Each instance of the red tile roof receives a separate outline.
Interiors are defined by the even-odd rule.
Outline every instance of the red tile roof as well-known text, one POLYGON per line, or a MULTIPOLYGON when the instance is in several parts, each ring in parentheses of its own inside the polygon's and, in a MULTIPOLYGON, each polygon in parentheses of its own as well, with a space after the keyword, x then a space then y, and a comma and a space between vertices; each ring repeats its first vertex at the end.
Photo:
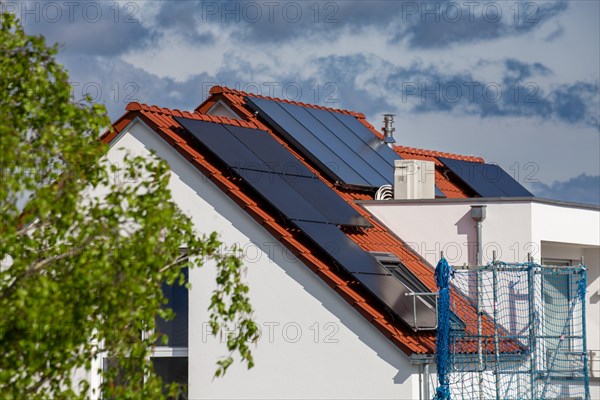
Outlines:
MULTIPOLYGON (((339 270, 329 263, 328 257, 287 221, 283 219, 259 198, 255 197, 242 180, 221 169, 211 156, 200 152, 194 142, 189 142, 184 131, 174 118, 178 116, 210 122, 235 125, 265 130, 300 160, 318 177, 343 198, 372 224, 373 228, 351 227, 342 228, 346 235, 366 251, 390 252, 396 255, 432 292, 436 291, 432 267, 399 238, 385 228, 364 208, 356 204, 356 200, 372 199, 370 195, 364 192, 335 187, 315 168, 281 138, 266 126, 244 107, 243 97, 245 93, 215 86, 211 91, 212 95, 192 113, 136 103, 130 103, 125 114, 113 124, 114 130, 103 135, 102 140, 108 143, 131 122, 139 118, 177 150, 182 155, 294 254, 406 354, 419 353, 433 353, 435 349, 435 334, 431 331, 416 332, 396 319, 367 291, 349 274, 339 270), (244 119, 236 119, 206 115, 202 113, 220 99, 224 99, 244 119)), ((459 197, 465 194, 440 173, 440 189, 449 196, 459 197)), ((373 130, 361 114, 341 110, 333 110, 353 114, 373 130)), ((459 301, 464 303, 465 313, 474 313, 473 308, 463 299, 459 301)), ((426 157, 438 162, 432 153, 414 154, 414 156, 426 157)), ((396 148, 401 153, 403 148, 396 148)))

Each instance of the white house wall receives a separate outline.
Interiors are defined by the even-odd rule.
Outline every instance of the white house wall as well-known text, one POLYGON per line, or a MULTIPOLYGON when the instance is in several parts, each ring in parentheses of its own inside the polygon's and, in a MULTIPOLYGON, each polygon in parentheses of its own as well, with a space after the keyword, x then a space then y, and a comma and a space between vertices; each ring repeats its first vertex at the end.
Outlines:
POLYGON ((600 244, 600 213, 591 210, 537 203, 531 203, 532 235, 532 240, 536 242, 546 241, 570 243, 597 246, 600 244))
MULTIPOLYGON (((368 202, 365 207, 389 228, 412 247, 433 266, 439 261, 441 250, 451 265, 473 265, 476 260, 476 232, 475 223, 470 215, 470 205, 466 203, 416 203, 386 202, 368 202)), ((487 216, 483 223, 483 257, 484 263, 491 261, 495 250, 498 259, 507 262, 525 261, 529 252, 539 257, 539 247, 532 241, 531 230, 530 203, 518 203, 516 204, 487 204, 487 216)))
POLYGON ((410 364, 408 357, 392 344, 318 277, 279 244, 272 236, 179 154, 145 125, 139 122, 131 125, 112 147, 109 157, 115 162, 119 160, 118 148, 124 147, 137 154, 147 154, 150 148, 170 164, 172 176, 170 186, 174 200, 193 220, 199 232, 206 233, 217 231, 225 244, 237 243, 243 248, 252 303, 256 310, 255 318, 262 330, 262 335, 253 350, 256 366, 248 372, 242 364, 235 363, 224 378, 212 380, 217 360, 227 354, 226 345, 208 334, 208 305, 214 283, 215 269, 210 265, 190 272, 189 351, 189 399, 242 398, 333 398, 346 399, 363 398, 416 399, 419 395, 417 368, 410 364))

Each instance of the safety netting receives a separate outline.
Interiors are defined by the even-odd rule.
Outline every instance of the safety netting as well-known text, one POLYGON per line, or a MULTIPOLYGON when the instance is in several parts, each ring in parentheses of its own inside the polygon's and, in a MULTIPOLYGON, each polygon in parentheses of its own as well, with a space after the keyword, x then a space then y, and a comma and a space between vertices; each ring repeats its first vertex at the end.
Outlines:
POLYGON ((453 399, 589 399, 589 383, 585 328, 586 266, 551 266, 532 263, 507 263, 496 261, 482 267, 466 269, 451 268, 443 258, 436 267, 436 280, 439 290, 437 348, 436 359, 439 385, 434 398, 442 400, 453 399))

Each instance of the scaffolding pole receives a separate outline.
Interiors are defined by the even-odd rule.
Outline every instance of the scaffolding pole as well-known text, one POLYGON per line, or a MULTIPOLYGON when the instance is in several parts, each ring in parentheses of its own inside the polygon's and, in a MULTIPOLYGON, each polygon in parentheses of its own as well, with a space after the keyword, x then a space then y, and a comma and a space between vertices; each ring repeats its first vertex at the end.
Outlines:
POLYGON ((477 280, 476 281, 477 309, 477 316, 478 338, 478 343, 479 371, 478 375, 479 393, 479 399, 483 400, 483 372, 484 368, 483 361, 482 334, 482 316, 481 283, 481 273, 477 273, 476 276, 477 280))
POLYGON ((500 387, 499 376, 500 378, 499 370, 500 366, 499 347, 498 320, 498 280, 496 266, 494 263, 492 267, 493 277, 493 302, 494 328, 494 344, 495 366, 495 383, 496 399, 500 399, 500 387))
POLYGON ((536 361, 536 354, 535 309, 535 299, 534 295, 535 291, 535 284, 534 275, 535 273, 533 264, 529 258, 530 266, 528 273, 528 278, 529 316, 528 320, 529 324, 530 369, 530 393, 531 399, 535 399, 536 361))

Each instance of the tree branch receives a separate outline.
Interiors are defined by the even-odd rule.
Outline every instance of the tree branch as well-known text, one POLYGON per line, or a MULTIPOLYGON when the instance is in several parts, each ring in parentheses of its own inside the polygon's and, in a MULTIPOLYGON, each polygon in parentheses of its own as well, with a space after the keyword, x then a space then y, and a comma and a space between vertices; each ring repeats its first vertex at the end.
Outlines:
POLYGON ((26 271, 15 277, 12 283, 8 287, 4 288, 0 294, 0 299, 8 297, 13 294, 16 289, 17 283, 41 270, 52 263, 58 261, 68 258, 81 253, 86 245, 102 235, 97 235, 95 236, 91 236, 85 239, 80 245, 75 248, 70 248, 67 252, 51 256, 29 266, 26 271))

